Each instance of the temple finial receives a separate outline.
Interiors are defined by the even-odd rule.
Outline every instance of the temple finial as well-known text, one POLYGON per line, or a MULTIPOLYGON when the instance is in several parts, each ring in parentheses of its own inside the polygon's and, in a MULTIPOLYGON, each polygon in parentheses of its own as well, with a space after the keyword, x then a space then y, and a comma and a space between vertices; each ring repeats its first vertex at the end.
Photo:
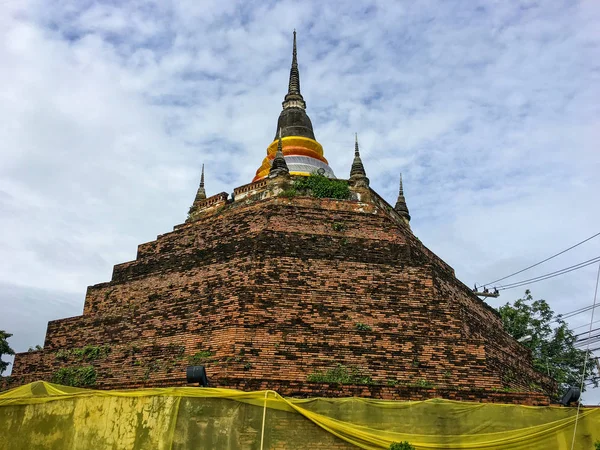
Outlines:
POLYGON ((284 99, 283 106, 284 108, 297 107, 304 109, 307 107, 301 94, 300 89, 299 70, 298 68, 297 55, 296 32, 294 28, 293 37, 293 51, 288 88, 288 92, 284 99))
POLYGON ((407 224, 409 223, 411 218, 406 202, 404 195, 403 186, 402 174, 400 172, 399 191, 398 198, 394 209, 401 217, 405 219, 407 224))
POLYGON ((402 173, 400 173, 399 182, 399 196, 403 196, 404 194, 403 190, 403 186, 402 173))
POLYGON ((293 37, 293 50, 292 63, 290 72, 290 76, 288 90, 288 94, 300 94, 300 88, 299 73, 297 59, 297 53, 296 32, 294 28, 293 37))
POLYGON ((354 184, 356 186, 369 187, 369 180, 366 176, 364 166, 360 157, 357 133, 355 133, 355 154, 350 173, 350 179, 354 184))
POLYGON ((279 175, 285 175, 289 174, 289 170, 283 154, 282 137, 282 133, 281 128, 279 128, 278 139, 278 147, 269 172, 269 178, 275 177, 279 175))
POLYGON ((204 164, 202 164, 201 175, 200 187, 203 188, 204 188, 204 164))

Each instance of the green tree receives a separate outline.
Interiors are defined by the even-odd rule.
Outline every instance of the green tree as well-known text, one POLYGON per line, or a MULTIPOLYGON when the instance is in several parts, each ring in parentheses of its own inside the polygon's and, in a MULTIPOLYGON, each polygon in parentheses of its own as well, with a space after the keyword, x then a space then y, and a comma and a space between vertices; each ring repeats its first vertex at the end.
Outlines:
POLYGON ((13 335, 3 330, 0 330, 0 375, 8 368, 9 362, 2 361, 2 355, 14 355, 15 353, 13 349, 9 345, 7 340, 13 335))
MULTIPOLYGON (((512 304, 508 303, 498 309, 503 321, 504 329, 516 339, 530 335, 532 339, 522 344, 531 350, 535 369, 540 372, 547 374, 556 380, 563 391, 567 386, 580 386, 586 351, 575 348, 576 338, 560 315, 556 315, 545 300, 541 299, 535 301, 530 291, 526 289, 524 298, 519 299, 512 304)), ((591 380, 598 387, 598 371, 590 356, 586 368, 585 380, 591 380)))

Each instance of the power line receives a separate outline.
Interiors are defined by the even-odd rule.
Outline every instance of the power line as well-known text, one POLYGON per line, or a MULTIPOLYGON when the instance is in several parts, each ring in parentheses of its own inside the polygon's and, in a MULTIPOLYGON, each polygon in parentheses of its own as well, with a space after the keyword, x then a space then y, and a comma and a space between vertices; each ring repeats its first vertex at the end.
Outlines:
POLYGON ((498 282, 523 272, 537 266, 558 256, 572 249, 577 247, 582 244, 600 235, 600 232, 572 246, 541 261, 537 263, 527 267, 521 270, 501 278, 488 283, 483 284, 483 286, 492 285, 498 282))
MULTIPOLYGON (((571 331, 581 328, 586 327, 590 324, 583 324, 585 325, 581 325, 570 329, 571 331)), ((600 323, 600 320, 596 320, 598 321, 594 321, 593 324, 595 324, 600 323)))
MULTIPOLYGON (((581 375, 580 392, 584 390, 585 377, 586 369, 587 364, 590 353, 590 342, 588 337, 588 341, 581 375)), ((578 402, 577 413, 575 420, 573 433, 573 437, 571 446, 571 450, 574 448, 577 426, 581 402, 578 402)), ((593 306, 595 309, 597 298, 598 288, 600 281, 600 263, 598 267, 595 289, 594 292, 593 306)), ((594 319, 594 310, 592 310, 588 332, 591 337, 592 328, 592 324, 594 319)))
POLYGON ((502 290, 511 289, 529 284, 531 284, 558 276, 572 271, 577 270, 600 261, 600 255, 587 261, 556 271, 536 277, 527 280, 523 280, 498 287, 497 290, 502 290))
POLYGON ((559 270, 542 275, 534 277, 530 279, 523 280, 512 283, 507 283, 509 284, 499 286, 498 289, 503 288, 507 288, 512 286, 518 284, 526 283, 538 280, 538 279, 546 277, 557 274, 561 274, 564 272, 571 271, 568 269, 575 269, 583 267, 593 264, 600 259, 600 255, 591 259, 559 270))
MULTIPOLYGON (((573 336, 573 337, 577 338, 577 337, 585 335, 589 335, 591 332, 600 331, 600 327, 599 327, 586 332, 580 333, 573 336)), ((599 334, 594 337, 600 337, 600 334, 599 334)), ((579 342, 583 341, 583 338, 582 340, 578 340, 579 342)), ((589 327, 589 324, 588 325, 589 327)))
MULTIPOLYGON (((600 307, 600 305, 595 306, 593 305, 588 305, 590 306, 583 307, 579 309, 565 313, 556 315, 555 321, 557 321, 560 319, 564 319, 573 317, 573 316, 581 314, 589 311, 597 307, 600 307)), ((586 324, 586 326, 588 325, 590 324, 586 324)))
POLYGON ((600 342, 600 335, 595 335, 588 338, 578 341, 573 345, 576 347, 584 347, 590 344, 592 344, 600 342))

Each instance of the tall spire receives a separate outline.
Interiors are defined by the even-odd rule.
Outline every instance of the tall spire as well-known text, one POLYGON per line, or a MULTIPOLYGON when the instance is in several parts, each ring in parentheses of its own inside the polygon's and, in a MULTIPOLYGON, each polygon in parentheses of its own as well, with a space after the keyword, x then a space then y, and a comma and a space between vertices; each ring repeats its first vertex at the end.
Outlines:
POLYGON ((293 48, 292 63, 290 72, 290 76, 288 90, 288 94, 300 94, 300 86, 299 73, 297 59, 297 50, 296 35, 296 31, 294 28, 293 35, 293 48))
POLYGON ((400 176, 399 189, 398 198, 396 204, 394 208, 395 211, 408 222, 410 222, 411 217, 408 209, 404 195, 403 186, 402 175, 400 172, 400 176))
POLYGON ((293 36, 293 51, 288 88, 288 92, 284 99, 283 105, 284 109, 295 107, 297 108, 306 109, 306 104, 300 92, 300 84, 299 73, 297 57, 296 32, 294 29, 293 36))
POLYGON ((195 201, 206 199, 206 194, 204 186, 204 164, 202 164, 201 176, 200 185, 197 192, 196 196, 195 201))
POLYGON ((350 180, 355 182, 355 185, 357 186, 361 184, 366 187, 370 186, 369 185, 369 181, 367 177, 365 171, 364 166, 360 157, 357 133, 355 133, 355 151, 354 158, 351 169, 350 174, 350 180), (361 182, 357 184, 356 182, 361 182))
POLYGON ((284 175, 289 174, 289 170, 283 154, 282 137, 281 129, 279 129, 278 143, 278 147, 269 172, 269 178, 275 177, 279 175, 284 175))
POLYGON ((306 111, 306 105, 300 91, 300 85, 297 52, 296 33, 294 29, 292 52, 292 62, 289 79, 288 91, 283 102, 283 107, 278 119, 273 140, 267 148, 267 154, 257 171, 253 181, 258 181, 270 175, 278 145, 279 135, 286 140, 285 162, 290 173, 297 175, 303 175, 307 176, 316 171, 324 170, 327 177, 335 179, 335 175, 324 155, 323 148, 316 139, 311 121, 306 111))

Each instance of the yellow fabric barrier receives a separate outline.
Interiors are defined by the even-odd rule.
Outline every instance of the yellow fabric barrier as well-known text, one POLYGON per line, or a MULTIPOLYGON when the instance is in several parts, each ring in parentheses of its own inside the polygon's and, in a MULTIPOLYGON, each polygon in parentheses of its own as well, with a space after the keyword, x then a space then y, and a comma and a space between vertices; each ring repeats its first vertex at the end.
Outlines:
MULTIPOLYGON (((392 442, 408 441, 418 449, 570 449, 577 408, 539 407, 434 400, 409 402, 375 400, 355 398, 333 399, 286 399, 271 391, 245 392, 225 389, 187 387, 104 391, 73 388, 42 382, 35 382, 0 394, 0 447, 4 449, 148 449, 349 449, 357 447, 367 449, 387 449, 392 442)), ((600 408, 582 408, 579 413, 575 449, 594 449, 593 442, 600 439, 600 408)))

